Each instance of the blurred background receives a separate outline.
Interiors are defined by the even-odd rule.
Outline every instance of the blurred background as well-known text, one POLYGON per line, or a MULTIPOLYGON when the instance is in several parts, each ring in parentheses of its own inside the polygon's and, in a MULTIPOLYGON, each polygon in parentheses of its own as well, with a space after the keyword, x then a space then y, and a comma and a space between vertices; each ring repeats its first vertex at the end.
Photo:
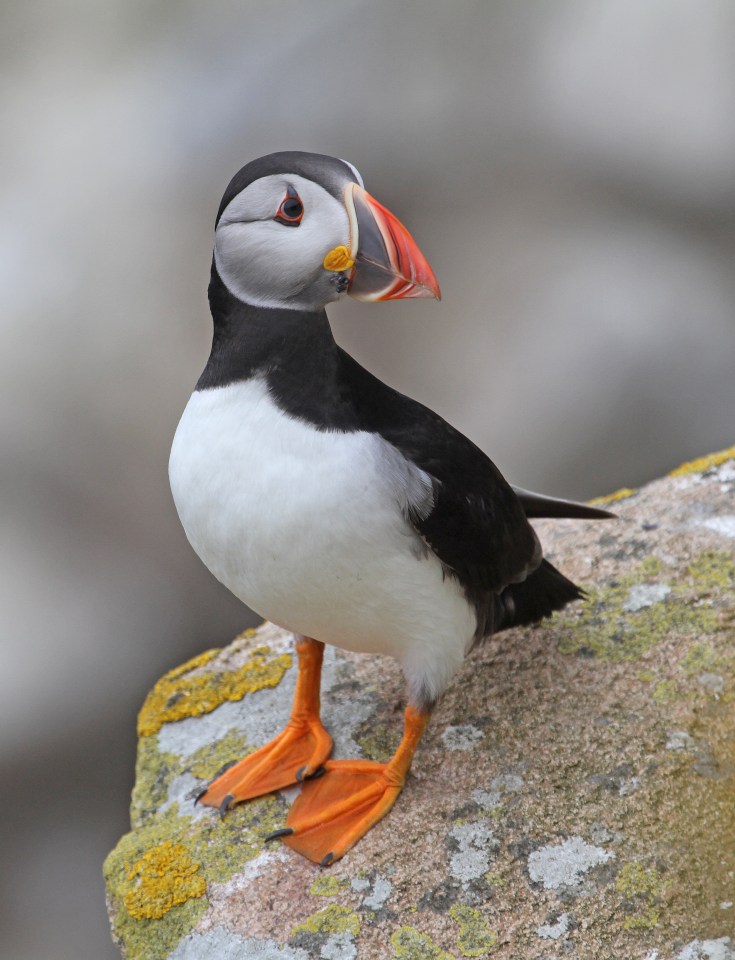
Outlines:
POLYGON ((209 0, 207 4, 183 0, 3 0, 0 29, 0 264, 3 334, 0 417, 2 499, 1 576, 0 768, 6 798, 0 825, 0 955, 17 960, 113 960, 101 876, 101 860, 128 826, 127 805, 133 776, 136 710, 158 675, 204 648, 223 644, 254 620, 201 566, 184 539, 170 498, 166 472, 170 438, 208 352, 210 328, 206 299, 214 215, 226 182, 245 161, 277 149, 306 149, 342 156, 360 168, 368 189, 407 224, 440 277, 442 303, 339 304, 330 311, 338 341, 383 379, 435 408, 483 447, 514 483, 551 493, 585 498, 647 481, 681 461, 735 443, 735 6, 728 0, 476 0, 338 0, 209 0))

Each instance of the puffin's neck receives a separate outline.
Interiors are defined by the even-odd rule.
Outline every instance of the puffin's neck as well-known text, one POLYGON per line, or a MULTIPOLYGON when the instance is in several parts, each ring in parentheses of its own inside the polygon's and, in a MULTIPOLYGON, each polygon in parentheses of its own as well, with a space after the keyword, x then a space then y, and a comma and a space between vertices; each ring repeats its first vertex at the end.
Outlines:
POLYGON ((213 264, 209 292, 209 299, 214 325, 212 348, 205 368, 196 385, 197 390, 221 387, 258 376, 264 377, 274 400, 285 412, 325 429, 355 429, 355 416, 341 385, 342 375, 341 352, 334 339, 325 311, 312 312, 254 306, 238 300, 226 288, 213 264))

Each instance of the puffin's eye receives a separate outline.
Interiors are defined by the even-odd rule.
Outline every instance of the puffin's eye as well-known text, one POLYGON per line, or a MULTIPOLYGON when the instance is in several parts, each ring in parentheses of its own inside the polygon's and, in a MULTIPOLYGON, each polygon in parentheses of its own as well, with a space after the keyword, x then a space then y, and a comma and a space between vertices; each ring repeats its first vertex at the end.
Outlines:
POLYGON ((289 187, 286 196, 280 205, 274 220, 287 226, 298 226, 303 216, 304 210, 302 202, 299 196, 293 189, 289 187))

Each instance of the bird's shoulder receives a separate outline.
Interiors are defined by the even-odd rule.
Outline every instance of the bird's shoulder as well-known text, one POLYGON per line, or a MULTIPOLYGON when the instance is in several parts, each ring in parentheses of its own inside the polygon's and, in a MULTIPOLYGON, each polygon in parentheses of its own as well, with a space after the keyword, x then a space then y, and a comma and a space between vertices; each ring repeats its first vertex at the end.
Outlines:
POLYGON ((430 476, 433 483, 433 508, 411 518, 415 527, 444 565, 469 589, 499 592, 508 584, 521 581, 542 561, 538 540, 513 489, 487 455, 470 440, 430 408, 388 386, 360 365, 344 351, 340 351, 342 382, 361 429, 377 433, 413 465, 430 476))

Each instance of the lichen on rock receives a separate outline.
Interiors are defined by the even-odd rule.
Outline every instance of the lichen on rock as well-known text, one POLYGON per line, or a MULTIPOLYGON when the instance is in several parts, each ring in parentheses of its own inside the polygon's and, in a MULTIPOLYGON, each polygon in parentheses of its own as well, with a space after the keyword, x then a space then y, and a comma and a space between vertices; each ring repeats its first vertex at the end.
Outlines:
POLYGON ((226 701, 240 700, 248 693, 268 687, 276 686, 293 663, 290 654, 271 655, 270 647, 263 645, 252 650, 246 662, 233 671, 206 669, 221 651, 210 650, 171 670, 155 684, 145 701, 138 717, 138 736, 149 736, 155 733, 166 723, 211 712, 226 701))
POLYGON ((347 933, 356 937, 360 932, 361 927, 360 920, 357 914, 346 907, 335 905, 330 905, 307 918, 293 930, 294 935, 300 932, 314 933, 342 934, 347 933))
POLYGON ((331 873, 324 873, 317 876, 311 886, 309 891, 312 895, 326 897, 331 897, 336 895, 348 886, 348 882, 345 878, 341 878, 331 873))
POLYGON ((428 936, 411 926, 404 926, 395 932, 391 937, 391 943, 394 949, 392 960, 453 960, 451 955, 437 946, 428 936))
POLYGON ((200 872, 200 864, 192 859, 188 846, 167 840, 145 852, 127 873, 129 888, 124 897, 124 904, 130 916, 136 919, 159 919, 175 906, 191 899, 203 896, 206 891, 206 883, 200 872))
POLYGON ((695 473, 704 473, 713 468, 721 465, 729 461, 735 460, 735 446, 683 463, 669 473, 669 477, 675 477, 689 475, 695 473))
POLYGON ((587 597, 578 613, 563 613, 555 616, 564 624, 564 632, 559 641, 559 652, 590 655, 614 662, 641 658, 651 647, 664 641, 675 632, 691 636, 710 635, 718 629, 718 614, 714 605, 708 601, 713 590, 733 581, 726 558, 721 556, 718 561, 708 552, 696 556, 683 579, 670 585, 657 579, 667 575, 665 565, 655 557, 649 557, 633 570, 605 586, 587 587, 587 597))
POLYGON ((658 903, 664 887, 662 879, 657 869, 653 868, 646 869, 638 861, 624 864, 615 882, 615 889, 626 897, 628 915, 624 922, 624 930, 643 929, 650 929, 656 926, 660 917, 660 911, 658 903))
POLYGON ((470 957, 485 957, 498 940, 497 934, 489 928, 488 923, 479 910, 464 904, 454 904, 450 909, 450 914, 460 927, 458 938, 458 947, 463 956, 470 957))

